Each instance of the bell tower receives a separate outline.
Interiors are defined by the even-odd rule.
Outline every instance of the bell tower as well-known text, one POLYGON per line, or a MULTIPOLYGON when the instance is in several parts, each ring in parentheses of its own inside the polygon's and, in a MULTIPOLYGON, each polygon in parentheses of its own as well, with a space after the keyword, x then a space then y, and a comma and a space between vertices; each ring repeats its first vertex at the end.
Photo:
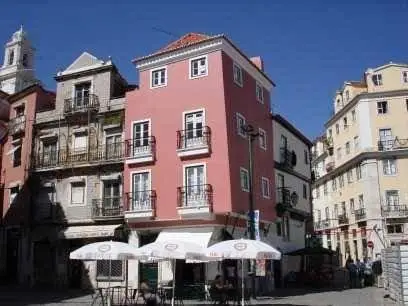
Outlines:
POLYGON ((0 68, 0 90, 12 94, 18 92, 31 85, 37 82, 34 75, 34 55, 35 51, 28 39, 27 34, 21 25, 19 30, 13 34, 11 40, 6 44, 5 48, 3 65, 0 68))

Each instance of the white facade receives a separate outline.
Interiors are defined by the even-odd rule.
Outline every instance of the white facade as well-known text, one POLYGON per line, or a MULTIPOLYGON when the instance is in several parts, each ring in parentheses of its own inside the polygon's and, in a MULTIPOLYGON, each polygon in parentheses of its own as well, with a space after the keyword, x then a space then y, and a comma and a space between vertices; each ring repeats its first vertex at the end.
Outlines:
POLYGON ((37 82, 34 75, 34 50, 22 27, 18 31, 13 34, 11 40, 7 43, 5 48, 3 64, 0 68, 0 90, 10 94, 16 93, 29 86, 37 82))

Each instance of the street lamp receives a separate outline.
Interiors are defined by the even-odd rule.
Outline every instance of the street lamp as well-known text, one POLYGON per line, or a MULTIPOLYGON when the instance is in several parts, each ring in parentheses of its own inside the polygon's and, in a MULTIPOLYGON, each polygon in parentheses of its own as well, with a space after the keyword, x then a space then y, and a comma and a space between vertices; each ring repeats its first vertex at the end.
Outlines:
MULTIPOLYGON (((248 172, 249 190, 249 236, 250 240, 255 240, 255 228, 254 211, 253 188, 253 161, 252 144, 253 140, 259 136, 259 133, 256 133, 254 127, 249 124, 241 126, 243 133, 244 131, 248 139, 248 144, 249 166, 248 172)), ((252 275, 252 293, 254 298, 256 298, 255 289, 255 273, 254 268, 255 266, 253 262, 250 266, 250 270, 252 275)))

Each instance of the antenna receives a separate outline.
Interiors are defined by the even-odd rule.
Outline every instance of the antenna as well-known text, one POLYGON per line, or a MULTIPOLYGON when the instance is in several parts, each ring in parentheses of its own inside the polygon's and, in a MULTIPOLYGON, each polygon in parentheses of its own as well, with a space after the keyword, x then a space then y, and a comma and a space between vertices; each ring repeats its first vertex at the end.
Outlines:
POLYGON ((153 29, 154 31, 162 33, 167 35, 170 36, 177 38, 179 38, 181 35, 176 34, 165 30, 157 27, 152 27, 152 31, 153 29))

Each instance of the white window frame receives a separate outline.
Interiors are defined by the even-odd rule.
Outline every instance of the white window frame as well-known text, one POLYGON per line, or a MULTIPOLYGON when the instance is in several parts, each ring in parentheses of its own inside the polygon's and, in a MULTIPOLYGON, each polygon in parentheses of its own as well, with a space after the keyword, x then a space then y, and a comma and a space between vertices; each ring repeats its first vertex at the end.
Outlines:
POLYGON ((382 161, 383 171, 383 175, 386 176, 393 176, 397 175, 398 172, 396 159, 392 159, 392 158, 390 159, 383 159, 382 161), (391 162, 393 162, 395 171, 396 172, 392 173, 392 169, 391 162), (389 170, 387 173, 384 171, 385 169, 389 170), (385 161, 386 162, 386 169, 384 166, 385 161))
POLYGON ((250 183, 249 172, 246 168, 242 167, 240 167, 239 177, 241 190, 245 192, 249 192, 250 187, 250 183), (242 172, 245 172, 248 179, 248 187, 247 189, 242 186, 241 175, 242 172))
POLYGON ((133 175, 136 174, 145 173, 149 173, 149 185, 148 190, 152 190, 152 172, 150 168, 146 169, 145 169, 133 171, 130 172, 130 191, 133 195, 133 175))
POLYGON ((69 182, 69 206, 75 207, 79 207, 86 206, 87 204, 87 179, 85 178, 71 178, 69 182), (72 203, 72 184, 76 184, 74 183, 84 183, 84 194, 83 203, 72 203))
POLYGON ((264 89, 262 85, 258 82, 256 82, 256 95, 257 101, 263 104, 264 102, 264 89), (260 95, 257 94, 260 93, 260 95), (259 90, 261 91, 258 91, 259 90))
POLYGON ((148 135, 150 138, 151 134, 151 130, 152 126, 151 122, 151 118, 145 118, 147 119, 143 119, 134 121, 131 122, 131 139, 133 142, 134 138, 134 125, 137 124, 144 122, 148 122, 149 123, 149 127, 148 131, 149 135, 148 135))
POLYGON ((208 76, 208 71, 209 67, 208 60, 208 55, 201 55, 203 56, 198 56, 190 59, 189 62, 189 79, 194 79, 203 77, 208 76), (193 62, 197 61, 204 58, 205 60, 205 73, 203 74, 199 74, 195 76, 192 73, 192 66, 193 62))
POLYGON ((407 71, 403 71, 402 74, 402 82, 404 83, 408 83, 408 69, 407 71))
POLYGON ((234 83, 241 87, 243 87, 243 70, 241 66, 234 62, 233 65, 233 77, 234 83), (240 72, 240 79, 236 79, 235 74, 235 69, 238 69, 240 72))
POLYGON ((76 86, 85 83, 90 83, 89 94, 92 95, 94 94, 94 88, 93 77, 84 77, 86 78, 81 78, 77 80, 72 83, 72 94, 71 92, 72 103, 75 103, 76 93, 76 89, 75 91, 76 86))
POLYGON ((192 167, 196 167, 203 166, 203 185, 207 184, 207 163, 205 162, 201 162, 203 163, 184 164, 183 165, 182 172, 183 170, 183 181, 181 186, 185 187, 186 177, 186 168, 192 167))
POLYGON ((378 73, 377 74, 373 74, 372 77, 372 81, 374 86, 379 87, 377 86, 381 86, 383 85, 382 74, 378 73), (373 80, 376 79, 376 81, 373 80))
POLYGON ((380 115, 384 115, 389 113, 389 108, 388 101, 378 101, 377 104, 377 114, 380 115), (386 103, 384 104, 385 106, 385 111, 384 113, 383 103, 386 103))
POLYGON ((185 121, 186 115, 193 113, 197 113, 200 112, 202 113, 203 121, 203 130, 206 125, 206 113, 205 108, 201 108, 199 109, 184 111, 182 113, 182 125, 181 130, 185 130, 185 121))
POLYGON ((266 177, 261 177, 261 190, 263 198, 270 199, 270 180, 266 177), (266 182, 266 186, 267 188, 265 191, 264 186, 264 182, 266 182), (264 192, 267 191, 266 193, 264 192))
POLYGON ((154 68, 150 70, 149 69, 150 79, 150 89, 154 89, 163 87, 167 86, 168 80, 168 71, 167 66, 164 66, 160 67, 154 68), (153 86, 153 73, 160 70, 163 70, 164 68, 165 74, 165 78, 164 83, 157 85, 153 86))
POLYGON ((239 125, 239 120, 237 119, 243 119, 244 123, 244 125, 246 124, 246 120, 244 116, 241 114, 237 112, 236 115, 236 126, 238 135, 239 135, 244 138, 248 137, 247 136, 246 134, 239 125))
POLYGON ((267 149, 267 135, 265 130, 261 128, 259 128, 259 135, 263 135, 264 137, 264 145, 262 145, 261 138, 260 136, 259 138, 259 142, 260 148, 261 148, 266 151, 267 149))

